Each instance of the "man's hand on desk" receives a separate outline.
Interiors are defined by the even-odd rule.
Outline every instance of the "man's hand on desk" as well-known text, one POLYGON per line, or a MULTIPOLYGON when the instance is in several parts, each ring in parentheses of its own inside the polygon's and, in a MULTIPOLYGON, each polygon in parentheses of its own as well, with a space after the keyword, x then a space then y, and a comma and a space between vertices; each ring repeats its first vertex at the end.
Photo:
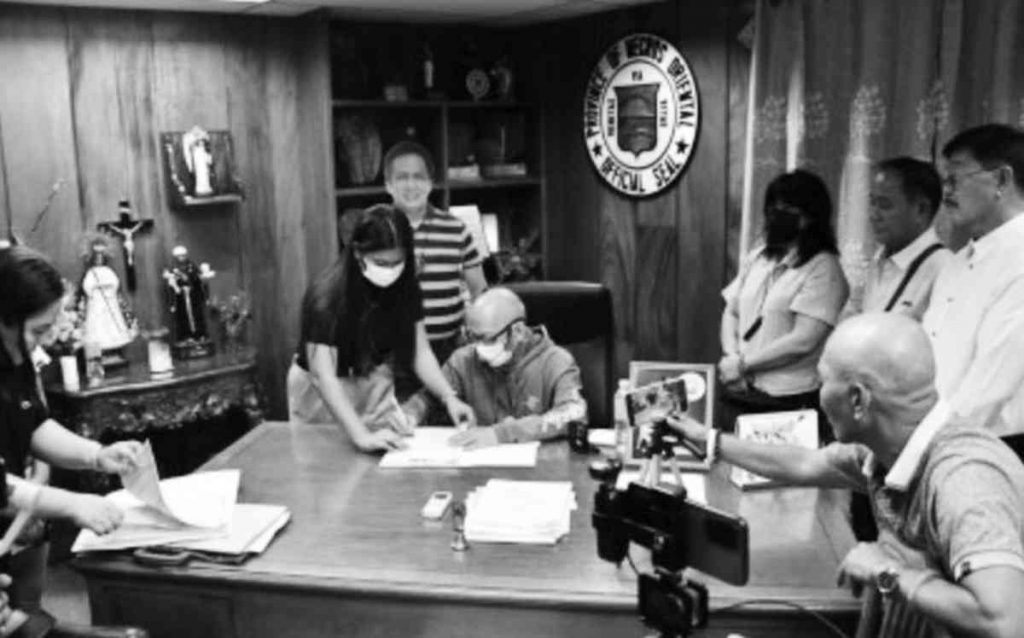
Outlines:
POLYGON ((860 542, 845 557, 839 568, 837 582, 839 586, 849 585, 854 595, 859 597, 865 585, 873 585, 876 581, 878 574, 886 568, 894 565, 898 562, 891 556, 877 543, 868 543, 860 542))
POLYGON ((108 533, 118 528, 123 521, 124 513, 116 504, 100 496, 89 494, 75 494, 71 515, 72 520, 77 526, 88 529, 99 535, 108 533))
POLYGON ((466 430, 458 432, 449 439, 449 443, 468 449, 475 449, 498 445, 499 443, 496 432, 494 427, 473 427, 466 430))
POLYGON ((101 448, 98 453, 95 462, 95 469, 101 472, 112 474, 126 473, 135 469, 140 455, 143 450, 143 446, 139 441, 130 440, 117 442, 101 448))
POLYGON ((362 434, 354 438, 354 442, 357 448, 364 452, 398 449, 407 447, 402 435, 389 428, 383 428, 375 431, 365 430, 362 434))

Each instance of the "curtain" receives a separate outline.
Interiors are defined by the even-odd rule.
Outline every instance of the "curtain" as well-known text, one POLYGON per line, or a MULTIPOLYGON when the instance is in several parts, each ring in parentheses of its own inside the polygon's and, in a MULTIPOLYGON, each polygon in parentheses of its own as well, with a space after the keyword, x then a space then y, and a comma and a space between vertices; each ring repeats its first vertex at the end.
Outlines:
MULTIPOLYGON (((763 194, 767 183, 779 173, 801 167, 819 174, 828 185, 836 207, 835 223, 844 269, 852 286, 862 285, 864 270, 875 248, 867 221, 869 168, 873 162, 902 154, 936 162, 944 142, 961 129, 990 121, 1024 125, 1024 76, 1018 62, 1024 59, 1024 0, 758 0, 755 17, 755 40, 750 89, 740 250, 743 255, 757 242, 761 229, 763 194)), ((935 227, 950 246, 959 247, 966 240, 940 210, 935 227)))

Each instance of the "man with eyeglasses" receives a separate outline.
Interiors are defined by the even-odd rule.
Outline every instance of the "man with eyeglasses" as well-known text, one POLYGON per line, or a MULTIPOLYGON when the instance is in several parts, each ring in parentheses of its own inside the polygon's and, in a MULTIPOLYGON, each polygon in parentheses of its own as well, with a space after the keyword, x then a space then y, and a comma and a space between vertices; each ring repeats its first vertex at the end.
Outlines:
POLYGON ((943 206, 953 226, 971 239, 940 273, 922 323, 935 349, 938 391, 955 412, 977 426, 990 428, 999 435, 1024 434, 1024 249, 1024 130, 1005 125, 989 124, 963 131, 947 143, 942 152, 947 164, 943 181, 943 206))
MULTIPOLYGON (((585 421, 587 414, 586 403, 581 394, 582 385, 579 368, 570 353, 552 342, 543 326, 527 327, 525 308, 519 297, 509 289, 498 287, 483 292, 469 307, 466 317, 466 332, 469 343, 456 350, 441 369, 458 396, 473 408, 480 426, 460 431, 451 438, 453 443, 471 448, 484 447, 501 443, 548 439, 564 435, 570 421, 585 421)), ((427 397, 420 393, 410 398, 403 407, 413 423, 420 423, 427 412, 427 397)))

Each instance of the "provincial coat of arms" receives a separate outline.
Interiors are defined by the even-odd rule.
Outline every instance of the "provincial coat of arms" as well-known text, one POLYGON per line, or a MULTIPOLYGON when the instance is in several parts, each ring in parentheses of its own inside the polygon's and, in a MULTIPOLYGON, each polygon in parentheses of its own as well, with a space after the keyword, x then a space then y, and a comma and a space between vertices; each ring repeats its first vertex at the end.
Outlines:
POLYGON ((621 39, 606 51, 595 66, 584 93, 584 134, 587 152, 599 175, 610 185, 621 193, 635 197, 651 196, 670 186, 683 172, 692 154, 699 127, 699 98, 696 84, 685 58, 668 42, 655 35, 635 34, 621 39))

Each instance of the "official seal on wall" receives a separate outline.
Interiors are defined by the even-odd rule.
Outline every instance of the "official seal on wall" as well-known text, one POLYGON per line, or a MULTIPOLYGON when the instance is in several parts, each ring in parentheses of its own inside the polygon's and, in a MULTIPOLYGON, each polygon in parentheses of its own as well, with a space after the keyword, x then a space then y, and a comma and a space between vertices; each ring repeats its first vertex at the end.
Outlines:
POLYGON ((670 186, 684 171, 693 151, 699 128, 699 99, 697 86, 687 61, 672 44, 660 37, 649 34, 635 34, 620 39, 603 54, 591 73, 585 90, 583 124, 587 153, 601 177, 616 190, 631 197, 650 197, 670 186))

